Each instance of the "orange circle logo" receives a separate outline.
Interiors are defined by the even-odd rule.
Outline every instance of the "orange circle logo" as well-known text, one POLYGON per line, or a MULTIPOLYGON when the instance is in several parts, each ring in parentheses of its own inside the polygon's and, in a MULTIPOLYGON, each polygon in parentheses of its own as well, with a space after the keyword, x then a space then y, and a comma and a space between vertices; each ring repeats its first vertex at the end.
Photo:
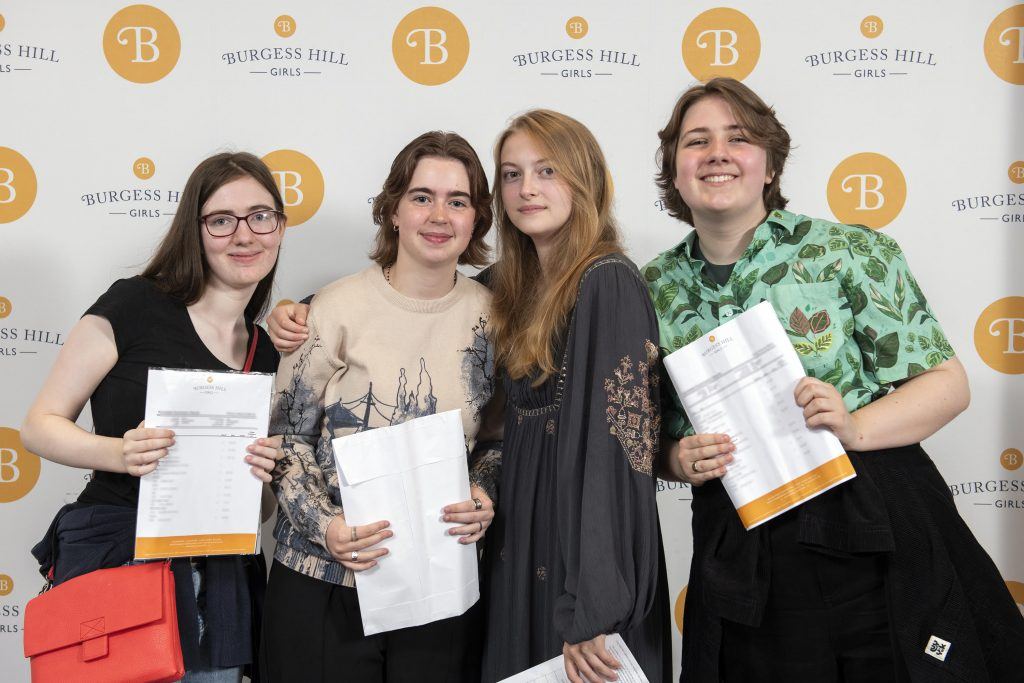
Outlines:
POLYGON ((15 429, 0 427, 0 504, 15 501, 23 497, 31 491, 39 479, 41 467, 40 458, 26 449, 21 441, 19 432, 15 429))
POLYGON ((879 37, 882 33, 884 26, 884 22, 877 16, 871 15, 864 18, 860 24, 860 30, 862 35, 867 38, 871 39, 879 37))
POLYGON ((1024 296, 1011 296, 996 301, 985 308, 977 320, 974 331, 974 341, 978 353, 984 362, 996 371, 1008 374, 1024 374, 1024 296))
POLYGON ((685 605, 685 600, 688 588, 686 585, 680 592, 675 602, 673 611, 674 615, 674 619, 678 630, 682 634, 685 605))
POLYGON ((1010 180, 1016 184, 1020 184, 1024 183, 1024 161, 1015 161, 1009 168, 1007 173, 1010 180))
POLYGON ((0 574, 0 597, 9 595, 14 590, 14 583, 12 578, 8 575, 4 574, 0 574))
POLYGON ((277 35, 284 38, 291 37, 296 31, 295 19, 288 15, 281 15, 275 19, 274 25, 274 29, 277 35))
POLYGON ((10 300, 5 297, 0 296, 0 319, 8 317, 12 311, 12 304, 10 300))
POLYGON ((589 31, 589 25, 585 18, 578 16, 574 16, 567 21, 565 27, 566 32, 569 37, 575 39, 581 39, 587 35, 589 31))
POLYGON ((880 229, 894 220, 901 211, 906 201, 907 189, 906 179, 898 165, 886 156, 870 152, 851 155, 841 162, 831 174, 827 187, 827 200, 834 215, 843 223, 864 225, 874 229, 880 229))
POLYGON ((285 207, 289 228, 298 226, 310 219, 320 207, 324 198, 325 186, 321 171, 312 159, 298 151, 283 149, 268 153, 262 160, 270 169, 277 182, 285 207))
POLYGON ((5 20, 3 16, 4 15, 0 15, 0 31, 2 31, 5 27, 5 20))
POLYGON ((984 39, 984 54, 990 68, 1000 79, 1016 85, 1024 85, 1024 4, 1018 4, 1005 10, 995 17, 989 26, 984 39))
POLYGON ((103 37, 103 47, 105 56, 112 69, 123 78, 134 83, 150 83, 160 80, 172 71, 179 59, 181 47, 180 36, 176 26, 169 16, 157 8, 147 5, 132 5, 117 12, 107 23, 103 37))
POLYGON ((753 22, 743 13, 731 8, 714 8, 701 13, 688 26, 684 34, 682 44, 682 57, 687 68, 694 77, 703 82, 717 76, 724 76, 742 80, 752 72, 759 60, 761 45, 759 33, 753 22))
POLYGON ((5 147, 0 147, 0 223, 7 223, 16 220, 24 215, 32 206, 36 197, 37 187, 37 180, 34 170, 28 160, 15 150, 5 147))
POLYGON ((1010 448, 1003 451, 1000 456, 1000 463, 1006 470, 1013 471, 1019 469, 1024 462, 1024 454, 1018 449, 1014 448, 1010 448))
POLYGON ((468 61, 470 46, 468 34, 465 27, 456 15, 442 8, 434 7, 422 7, 409 13, 400 21, 393 34, 392 45, 394 61, 403 74, 412 81, 423 85, 434 86, 448 82, 457 76, 468 61))
POLYGON ((135 176, 140 179, 145 180, 152 178, 155 173, 155 163, 149 158, 145 157, 141 157, 133 163, 132 169, 135 176))
POLYGON ((1013 581, 1005 581, 1007 588, 1022 614, 1024 616, 1024 583, 1013 581))

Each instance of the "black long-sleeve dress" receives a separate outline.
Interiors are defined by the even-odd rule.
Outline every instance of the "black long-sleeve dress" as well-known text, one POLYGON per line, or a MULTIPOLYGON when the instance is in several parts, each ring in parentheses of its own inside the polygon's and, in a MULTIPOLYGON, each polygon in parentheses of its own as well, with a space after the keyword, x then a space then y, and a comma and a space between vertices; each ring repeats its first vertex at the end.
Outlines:
POLYGON ((597 260, 584 274, 566 338, 560 372, 535 389, 528 378, 505 382, 508 403, 496 518, 487 536, 485 584, 487 623, 483 681, 498 681, 562 653, 563 640, 574 644, 602 634, 620 633, 652 683, 670 680, 671 659, 667 592, 652 469, 659 431, 657 323, 645 285, 634 265, 618 254, 597 260))

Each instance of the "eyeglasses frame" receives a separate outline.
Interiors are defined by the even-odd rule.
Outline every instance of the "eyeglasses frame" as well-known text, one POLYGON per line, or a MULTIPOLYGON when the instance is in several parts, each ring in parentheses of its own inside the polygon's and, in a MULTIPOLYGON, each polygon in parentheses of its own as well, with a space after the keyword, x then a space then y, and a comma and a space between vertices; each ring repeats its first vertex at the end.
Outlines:
POLYGON ((233 236, 237 231, 240 224, 244 220, 248 228, 253 234, 260 235, 274 234, 281 226, 281 221, 287 218, 284 212, 273 209, 260 209, 243 216, 239 216, 228 212, 220 211, 200 216, 200 221, 203 226, 211 237, 217 238, 233 236), (248 219, 258 213, 269 213, 275 213, 278 217, 278 224, 275 229, 267 232, 254 231, 248 219), (230 233, 219 235, 215 235, 210 229, 207 223, 207 219, 213 216, 230 216, 236 219, 236 223, 234 229, 230 233))

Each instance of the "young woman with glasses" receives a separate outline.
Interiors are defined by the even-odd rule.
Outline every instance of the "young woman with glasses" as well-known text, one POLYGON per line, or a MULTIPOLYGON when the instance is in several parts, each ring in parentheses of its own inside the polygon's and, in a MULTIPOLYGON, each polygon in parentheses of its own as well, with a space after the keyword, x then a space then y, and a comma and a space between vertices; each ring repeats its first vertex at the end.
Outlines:
MULTIPOLYGON (((53 462, 94 471, 77 502, 63 507, 44 541, 33 550, 47 569, 53 534, 56 538, 55 584, 96 569, 119 566, 132 560, 139 479, 156 469, 176 441, 172 430, 148 428, 143 424, 148 368, 157 367, 226 371, 243 369, 255 339, 251 370, 273 373, 279 356, 254 322, 267 308, 286 221, 281 196, 266 165, 248 153, 222 153, 202 161, 189 177, 171 226, 142 275, 116 281, 73 326, 48 378, 28 412, 21 432, 26 448, 53 462), (90 433, 75 424, 86 402, 90 402, 95 430, 90 433)), ((178 559, 171 562, 178 588, 178 621, 187 680, 240 681, 243 669, 255 663, 265 565, 259 555, 178 559)), ((248 467, 254 476, 268 484, 278 453, 273 440, 259 439, 238 455, 238 467, 248 467)), ((265 486, 265 510, 274 503, 265 486)))

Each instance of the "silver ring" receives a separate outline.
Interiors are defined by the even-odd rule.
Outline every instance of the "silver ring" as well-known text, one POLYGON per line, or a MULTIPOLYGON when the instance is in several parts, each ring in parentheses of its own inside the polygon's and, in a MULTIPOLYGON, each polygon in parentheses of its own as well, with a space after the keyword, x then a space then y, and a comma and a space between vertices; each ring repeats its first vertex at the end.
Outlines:
POLYGON ((697 462, 699 462, 695 460, 691 462, 691 468, 694 473, 700 473, 700 472, 697 467, 697 462))
POLYGON ((482 501, 478 498, 473 498, 475 512, 481 510, 483 506, 482 501))
POLYGON ((357 529, 354 527, 352 528, 351 529, 351 542, 356 542, 358 539, 357 533, 357 529))
POLYGON ((353 562, 357 562, 359 554, 358 551, 352 551, 350 556, 350 560, 353 562))
POLYGON ((483 521, 478 521, 480 528, 478 533, 482 533, 484 528, 482 522, 483 521))

